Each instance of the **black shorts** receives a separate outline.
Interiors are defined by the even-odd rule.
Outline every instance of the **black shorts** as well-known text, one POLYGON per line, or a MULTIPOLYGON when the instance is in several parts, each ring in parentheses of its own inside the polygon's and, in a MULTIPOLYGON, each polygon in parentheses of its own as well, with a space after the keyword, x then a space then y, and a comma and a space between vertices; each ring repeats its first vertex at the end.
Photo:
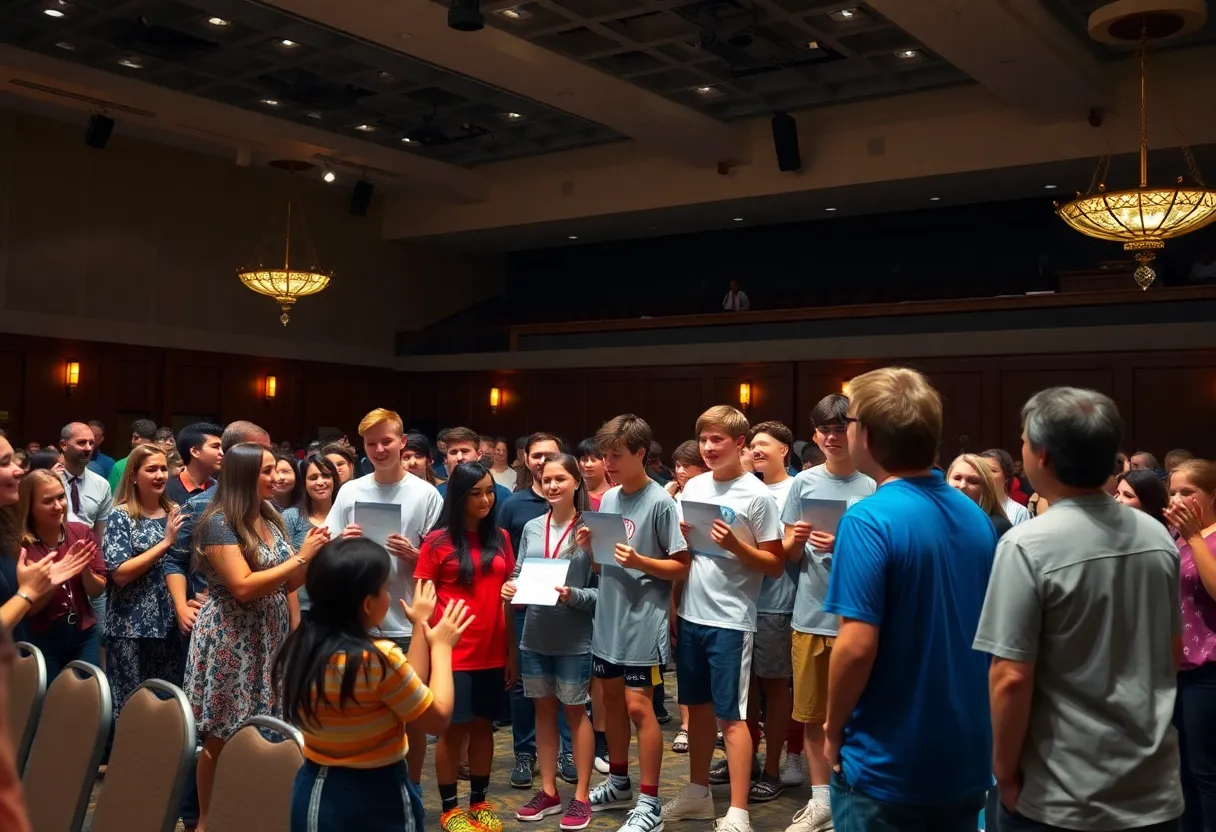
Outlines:
POLYGON ((595 678, 609 680, 623 678, 626 687, 635 688, 647 688, 654 687, 662 683, 662 667, 658 665, 642 666, 625 666, 612 663, 593 655, 592 660, 592 673, 595 678))
POLYGON ((504 669, 500 667, 473 671, 453 671, 454 701, 451 723, 462 724, 478 719, 493 721, 503 721, 509 719, 509 702, 505 685, 504 669))

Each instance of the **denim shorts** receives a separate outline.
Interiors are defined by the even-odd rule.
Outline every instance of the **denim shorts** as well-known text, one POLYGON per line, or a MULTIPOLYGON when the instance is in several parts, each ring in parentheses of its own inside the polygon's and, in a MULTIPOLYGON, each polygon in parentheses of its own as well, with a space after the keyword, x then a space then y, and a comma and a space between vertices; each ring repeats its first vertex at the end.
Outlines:
POLYGON ((525 696, 531 699, 555 697, 564 705, 582 705, 589 701, 589 695, 592 661, 589 653, 566 656, 549 656, 521 649, 519 653, 520 672, 525 696))

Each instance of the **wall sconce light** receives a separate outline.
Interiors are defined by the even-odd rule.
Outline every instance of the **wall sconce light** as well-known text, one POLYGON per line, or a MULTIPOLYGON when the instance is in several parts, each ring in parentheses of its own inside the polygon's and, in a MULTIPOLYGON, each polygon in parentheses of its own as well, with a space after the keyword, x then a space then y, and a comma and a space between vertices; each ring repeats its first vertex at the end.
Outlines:
POLYGON ((264 398, 268 401, 273 401, 277 394, 277 378, 273 375, 267 375, 264 380, 264 398))
POLYGON ((740 409, 744 411, 748 410, 752 402, 752 387, 750 382, 746 381, 740 384, 739 389, 739 403, 740 409))
POLYGON ((495 386, 490 387, 489 399, 490 409, 492 414, 496 414, 502 403, 502 388, 495 386))
POLYGON ((70 395, 77 387, 79 383, 80 369, 80 363, 75 360, 68 360, 65 365, 65 391, 70 395))
POLYGON ((851 380, 843 380, 841 386, 841 394, 847 397, 851 396, 851 380))

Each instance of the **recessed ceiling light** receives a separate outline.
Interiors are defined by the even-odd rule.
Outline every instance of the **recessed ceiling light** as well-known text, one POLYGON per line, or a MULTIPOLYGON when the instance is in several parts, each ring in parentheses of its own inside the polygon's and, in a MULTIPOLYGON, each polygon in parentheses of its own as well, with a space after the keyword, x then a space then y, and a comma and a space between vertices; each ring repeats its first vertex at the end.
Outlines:
POLYGON ((575 235, 571 235, 567 237, 570 240, 576 240, 579 238, 575 235))
POLYGON ((531 16, 530 12, 524 9, 516 7, 503 9, 498 12, 499 15, 513 21, 519 21, 531 16))
POLYGON ((702 95, 706 95, 711 93, 714 91, 714 87, 706 85, 707 86, 699 86, 693 89, 695 93, 702 95))
POLYGON ((130 58, 126 58, 118 60, 118 64, 125 67, 133 69, 138 69, 142 68, 142 62, 137 58, 134 57, 130 58))
POLYGON ((355 127, 356 130, 363 132, 373 132, 377 129, 375 126, 367 124, 360 124, 355 127))
POLYGON ((839 22, 849 22, 856 21, 861 15, 860 10, 856 8, 847 8, 828 13, 828 17, 833 20, 839 22))
POLYGON ((283 39, 279 41, 279 45, 284 48, 288 48, 289 49, 297 47, 299 44, 291 40, 287 39, 283 39))
POLYGON ((905 50, 901 50, 895 53, 896 57, 905 60, 915 59, 920 56, 920 51, 913 49, 907 49, 905 50))
POLYGON ((815 40, 811 40, 806 45, 806 50, 816 50, 820 49, 820 44, 815 40))
POLYGON ((414 140, 407 136, 406 137, 402 137, 401 142, 404 143, 411 144, 414 140))
POLYGON ((216 27, 225 27, 230 25, 230 21, 219 17, 208 17, 207 23, 216 27))
POLYGON ((731 221, 736 222, 742 222, 744 218, 740 217, 736 217, 731 221))
POLYGON ((76 47, 72 44, 68 42, 64 41, 60 41, 55 44, 56 47, 62 49, 66 51, 75 51, 76 47))
POLYGON ((65 17, 65 13, 61 10, 57 8, 48 8, 44 10, 44 14, 51 17, 56 18, 61 18, 65 17))
POLYGON ((309 118, 318 120, 322 119, 322 114, 317 111, 311 111, 306 114, 309 118))
POLYGON ((1048 190, 1055 189, 1059 186, 1054 184, 1048 184, 1043 187, 1048 190))
POLYGON ((383 81, 388 81, 394 78, 393 74, 387 71, 379 71, 377 74, 377 78, 383 81))
POLYGON ((935 196, 929 198, 929 201, 940 201, 940 197, 935 196))
POLYGON ((327 183, 331 183, 335 181, 336 175, 332 171, 326 170, 323 176, 323 180, 327 183))
POLYGON ((827 207, 829 208, 825 208, 825 211, 830 212, 834 212, 838 210, 834 207, 827 207))
POLYGON ((503 114, 506 119, 514 121, 520 120, 524 118, 522 114, 515 112, 507 112, 503 114))
POLYGON ((260 103, 266 106, 272 107, 276 107, 280 106, 280 101, 273 99, 263 98, 260 103))

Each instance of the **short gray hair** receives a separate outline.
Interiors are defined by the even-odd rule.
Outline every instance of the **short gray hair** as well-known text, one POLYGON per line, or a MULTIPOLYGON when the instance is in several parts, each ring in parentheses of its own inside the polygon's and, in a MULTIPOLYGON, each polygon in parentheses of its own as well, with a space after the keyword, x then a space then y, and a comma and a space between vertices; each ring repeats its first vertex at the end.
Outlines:
POLYGON ((1028 400, 1022 410, 1022 426, 1031 449, 1037 453, 1045 450, 1048 461, 1058 480, 1064 485, 1076 488, 1097 488, 1102 486, 1113 473, 1117 454, 1123 438, 1124 423, 1113 400, 1098 391, 1067 387, 1053 387, 1037 393, 1028 400))

